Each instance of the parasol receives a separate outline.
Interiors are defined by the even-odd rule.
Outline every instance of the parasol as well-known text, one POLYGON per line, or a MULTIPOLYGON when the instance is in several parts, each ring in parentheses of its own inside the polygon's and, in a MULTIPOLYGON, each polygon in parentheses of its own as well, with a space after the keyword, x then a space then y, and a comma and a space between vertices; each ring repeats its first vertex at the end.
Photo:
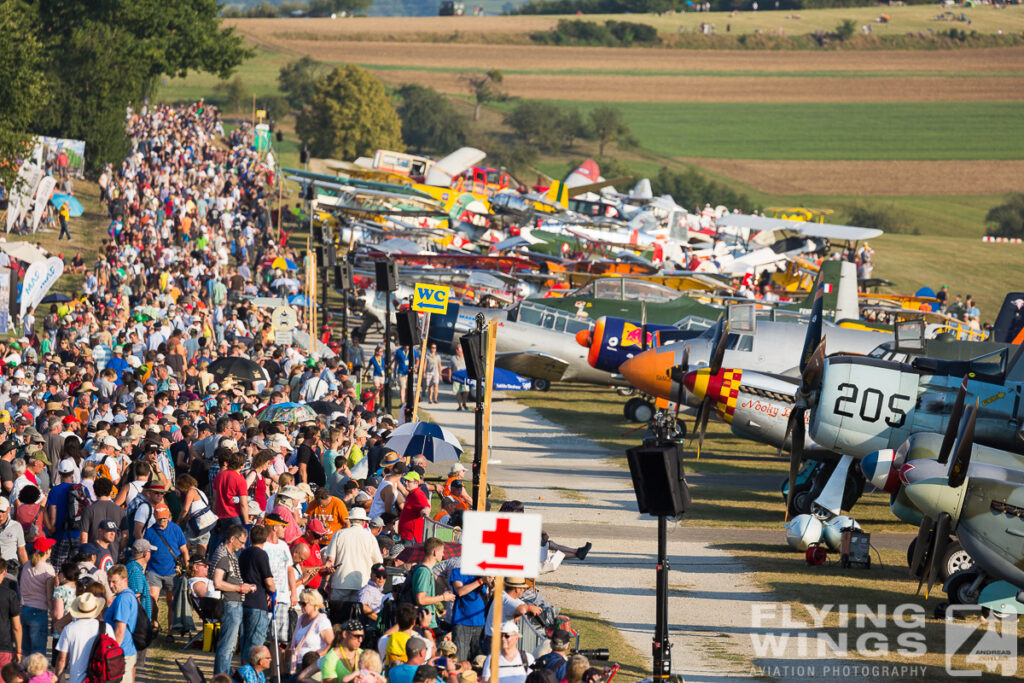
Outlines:
POLYGON ((268 405, 256 413, 260 422, 287 423, 298 423, 314 421, 318 418, 315 411, 307 405, 298 403, 287 402, 268 405))
POLYGON ((448 430, 435 424, 424 422, 415 422, 401 425, 394 430, 391 437, 385 445, 405 457, 412 457, 421 454, 433 462, 448 460, 458 460, 463 449, 457 438, 448 430))
POLYGON ((231 377, 240 382, 247 383, 258 381, 267 381, 268 378, 262 366, 247 358, 236 356, 232 356, 217 359, 210 364, 208 369, 219 382, 227 377, 231 377))

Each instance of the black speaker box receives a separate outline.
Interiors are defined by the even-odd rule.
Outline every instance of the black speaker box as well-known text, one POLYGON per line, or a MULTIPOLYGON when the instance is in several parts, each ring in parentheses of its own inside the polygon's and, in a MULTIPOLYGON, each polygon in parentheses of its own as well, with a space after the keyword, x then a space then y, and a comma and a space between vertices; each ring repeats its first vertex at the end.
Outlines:
POLYGON ((486 370, 484 360, 481 353, 481 344, 482 334, 478 331, 461 336, 460 342, 463 352, 468 378, 477 381, 485 379, 486 370))
POLYGON ((316 264, 319 269, 325 266, 327 257, 326 255, 326 251, 323 246, 315 246, 315 252, 316 264))
POLYGON ((417 312, 410 310, 401 311, 396 314, 398 340, 401 346, 418 347, 421 341, 417 312))
POLYGON ((334 276, 334 284, 335 288, 348 291, 355 289, 353 272, 350 264, 346 262, 342 262, 333 266, 334 276))
POLYGON ((691 500, 687 485, 685 481, 681 456, 677 444, 666 444, 637 447, 627 450, 627 458, 640 512, 656 516, 679 516, 688 510, 691 500))
POLYGON ((312 242, 318 245, 323 244, 324 240, 323 226, 316 224, 314 224, 312 228, 312 242))
POLYGON ((393 261, 377 261, 375 264, 376 286, 377 291, 383 291, 392 292, 397 290, 397 264, 393 261))

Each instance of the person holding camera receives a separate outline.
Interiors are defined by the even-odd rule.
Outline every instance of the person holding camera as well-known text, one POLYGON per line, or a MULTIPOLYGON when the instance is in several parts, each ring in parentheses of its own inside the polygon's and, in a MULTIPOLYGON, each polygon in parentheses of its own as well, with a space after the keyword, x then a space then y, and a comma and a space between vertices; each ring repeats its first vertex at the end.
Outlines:
POLYGON ((570 655, 571 634, 563 629, 558 629, 552 635, 550 640, 551 652, 540 657, 536 663, 538 667, 552 671, 559 681, 565 679, 568 659, 570 655))

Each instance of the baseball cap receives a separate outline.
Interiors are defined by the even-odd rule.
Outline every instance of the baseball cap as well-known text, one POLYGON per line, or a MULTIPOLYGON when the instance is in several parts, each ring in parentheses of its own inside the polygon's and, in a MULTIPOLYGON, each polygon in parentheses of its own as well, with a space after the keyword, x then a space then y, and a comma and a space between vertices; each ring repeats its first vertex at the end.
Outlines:
POLYGON ((7 512, 10 508, 10 501, 6 498, 0 498, 0 512, 7 512))
POLYGON ((264 521, 264 525, 286 525, 288 524, 280 514, 276 513, 270 513, 265 516, 264 521))
POLYGON ((384 522, 380 515, 372 518, 369 522, 369 527, 374 528, 384 528, 384 522))
POLYGON ((387 569, 385 565, 381 563, 375 563, 371 568, 371 577, 376 578, 384 577, 387 573, 387 569))
POLYGON ((145 539, 137 539, 132 545, 133 554, 139 555, 157 550, 156 546, 145 539))
POLYGON ((74 473, 75 469, 75 465, 73 460, 67 458, 60 461, 58 467, 58 472, 61 474, 70 474, 74 473))
POLYGON ((514 621, 508 621, 503 623, 501 630, 501 634, 519 634, 519 628, 514 621))
POLYGON ((86 555, 99 555, 99 549, 96 545, 87 542, 80 545, 78 550, 81 554, 86 555))
POLYGON ((405 474, 404 479, 408 481, 421 481, 421 475, 417 472, 413 471, 405 474))
POLYGON ((101 531, 118 531, 119 529, 118 524, 111 520, 107 519, 101 522, 99 526, 101 531))
POLYGON ((324 524, 321 520, 317 519, 312 519, 307 526, 307 529, 311 532, 317 535, 321 536, 326 534, 327 530, 324 524))
POLYGON ((37 552, 42 553, 48 551, 56 544, 55 540, 46 537, 36 538, 33 544, 33 549, 37 552))
POLYGON ((154 507, 154 515, 156 519, 170 519, 172 515, 169 508, 166 504, 161 504, 154 507))
POLYGON ((571 634, 567 631, 562 629, 558 629, 552 634, 551 638, 552 644, 559 643, 564 645, 571 643, 571 634))

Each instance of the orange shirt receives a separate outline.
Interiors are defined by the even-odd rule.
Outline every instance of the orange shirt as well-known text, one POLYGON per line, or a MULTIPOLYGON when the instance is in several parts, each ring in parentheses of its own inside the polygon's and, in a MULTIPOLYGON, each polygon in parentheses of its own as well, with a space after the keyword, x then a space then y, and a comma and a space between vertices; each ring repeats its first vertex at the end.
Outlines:
POLYGON ((338 498, 331 496, 324 505, 317 505, 316 500, 307 508, 306 514, 309 519, 318 519, 324 523, 328 533, 324 538, 324 543, 328 542, 335 532, 346 526, 348 521, 348 510, 344 503, 338 498))

